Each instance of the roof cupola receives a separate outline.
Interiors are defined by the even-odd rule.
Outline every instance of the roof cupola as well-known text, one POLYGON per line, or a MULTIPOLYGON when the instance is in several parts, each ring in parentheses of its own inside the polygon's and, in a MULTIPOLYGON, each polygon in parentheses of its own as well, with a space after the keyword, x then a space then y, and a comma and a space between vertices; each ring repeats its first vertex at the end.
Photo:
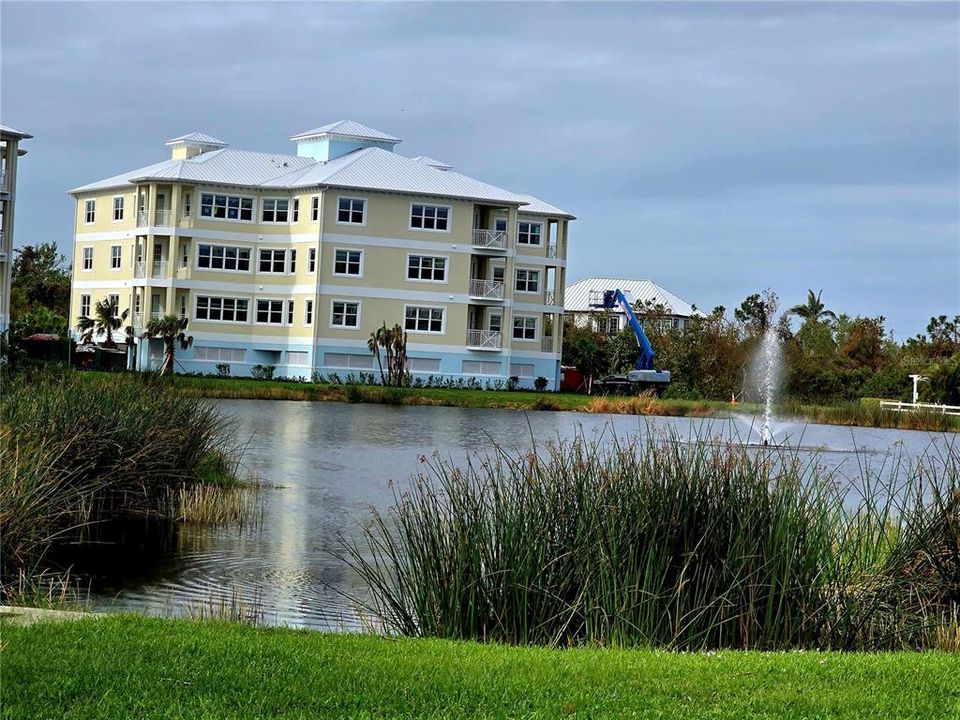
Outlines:
POLYGON ((402 140, 386 133, 353 121, 339 121, 300 133, 290 138, 297 146, 297 156, 309 157, 319 162, 327 162, 359 149, 374 147, 390 151, 402 140))
POLYGON ((172 159, 179 160, 190 158, 205 152, 222 149, 228 144, 205 133, 195 132, 174 138, 166 142, 165 145, 172 148, 172 159))

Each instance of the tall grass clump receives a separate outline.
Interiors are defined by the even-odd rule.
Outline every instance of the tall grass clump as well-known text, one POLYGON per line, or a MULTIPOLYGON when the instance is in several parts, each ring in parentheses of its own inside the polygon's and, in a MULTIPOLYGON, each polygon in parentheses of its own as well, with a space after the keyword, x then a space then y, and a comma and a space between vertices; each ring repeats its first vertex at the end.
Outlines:
POLYGON ((367 609, 381 618, 385 629, 399 634, 553 645, 595 644, 696 649, 875 648, 925 646, 943 625, 943 617, 960 607, 957 451, 952 448, 940 475, 908 474, 904 487, 866 483, 855 499, 839 487, 838 479, 795 451, 752 448, 651 433, 630 443, 589 441, 581 437, 517 456, 501 451, 458 467, 435 458, 405 491, 398 491, 390 512, 375 512, 354 540, 341 539, 339 555, 360 573, 371 593, 367 609))
POLYGON ((226 485, 236 481, 238 453, 230 444, 227 423, 207 401, 179 396, 166 383, 123 374, 86 379, 69 372, 60 375, 42 374, 6 378, 0 405, 0 551, 4 578, 33 563, 57 540, 78 538, 89 525, 122 516, 176 518, 178 500, 185 489, 201 485, 226 485))

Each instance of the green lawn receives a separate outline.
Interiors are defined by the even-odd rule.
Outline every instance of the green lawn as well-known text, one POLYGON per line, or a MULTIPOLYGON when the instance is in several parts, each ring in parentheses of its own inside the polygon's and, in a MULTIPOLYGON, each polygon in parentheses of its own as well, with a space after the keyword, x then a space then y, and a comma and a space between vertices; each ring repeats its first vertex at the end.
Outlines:
POLYGON ((646 651, 532 649, 427 640, 397 640, 355 635, 332 635, 282 629, 257 629, 236 625, 114 616, 105 619, 19 627, 3 624, 0 693, 5 718, 386 718, 436 717, 533 718, 960 718, 960 654, 883 654, 751 653, 680 654, 646 651))

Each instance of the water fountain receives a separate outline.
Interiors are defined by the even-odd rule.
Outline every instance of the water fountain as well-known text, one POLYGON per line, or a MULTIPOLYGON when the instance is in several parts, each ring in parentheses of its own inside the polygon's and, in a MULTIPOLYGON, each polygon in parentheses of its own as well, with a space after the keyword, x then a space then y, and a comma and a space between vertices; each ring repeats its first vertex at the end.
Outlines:
POLYGON ((772 426, 773 418, 773 406, 781 372, 782 362, 781 342, 777 330, 774 326, 769 326, 765 332, 753 364, 760 397, 764 405, 762 423, 758 431, 761 443, 765 445, 771 444, 774 439, 772 426))

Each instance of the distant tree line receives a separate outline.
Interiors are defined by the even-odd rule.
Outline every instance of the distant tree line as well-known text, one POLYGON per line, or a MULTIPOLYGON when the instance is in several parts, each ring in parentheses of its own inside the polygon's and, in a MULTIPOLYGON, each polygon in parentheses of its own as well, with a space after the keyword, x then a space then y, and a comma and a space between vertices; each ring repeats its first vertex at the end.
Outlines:
MULTIPOLYGON (((781 386, 786 397, 803 402, 830 403, 869 397, 910 400, 912 396, 911 374, 920 374, 929 379, 920 384, 920 401, 960 404, 960 315, 932 317, 925 332, 898 343, 886 328, 884 316, 867 317, 838 314, 825 307, 820 294, 810 290, 805 302, 780 313, 778 295, 770 290, 748 296, 729 318, 723 305, 688 319, 683 327, 672 327, 666 307, 639 303, 635 309, 643 317, 645 331, 656 351, 655 366, 672 372, 672 382, 665 397, 708 399, 730 399, 732 395, 749 400, 753 386, 749 367, 767 327, 775 327, 783 342, 784 370, 781 386)), ((586 378, 626 372, 632 368, 638 353, 635 337, 629 326, 613 336, 568 323, 564 333, 563 364, 577 367, 586 378)))

